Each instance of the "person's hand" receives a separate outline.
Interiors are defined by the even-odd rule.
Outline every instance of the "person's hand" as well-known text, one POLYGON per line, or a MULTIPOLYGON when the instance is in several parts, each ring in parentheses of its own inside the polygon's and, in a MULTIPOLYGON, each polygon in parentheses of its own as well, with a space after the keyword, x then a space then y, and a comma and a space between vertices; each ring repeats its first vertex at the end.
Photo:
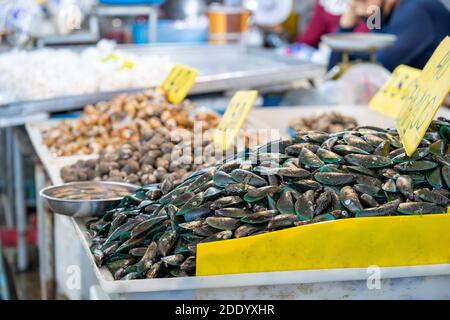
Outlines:
POLYGON ((358 21, 358 17, 356 13, 354 0, 348 0, 346 12, 341 16, 340 21, 340 27, 343 28, 353 28, 357 25, 358 21))

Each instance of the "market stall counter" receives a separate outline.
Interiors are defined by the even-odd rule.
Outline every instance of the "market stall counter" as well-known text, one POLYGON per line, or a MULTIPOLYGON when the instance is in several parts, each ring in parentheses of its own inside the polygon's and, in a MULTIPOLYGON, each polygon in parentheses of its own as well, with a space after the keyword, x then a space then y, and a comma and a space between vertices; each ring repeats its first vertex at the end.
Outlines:
MULTIPOLYGON (((368 268, 331 268, 266 272, 254 272, 234 274, 167 278, 124 280, 114 280, 113 275, 106 267, 98 267, 91 252, 91 241, 86 228, 86 219, 55 215, 56 219, 73 226, 73 233, 64 237, 72 237, 71 251, 80 246, 78 261, 72 263, 79 266, 83 281, 81 290, 85 297, 91 293, 91 298, 130 299, 449 299, 450 263, 398 266, 383 266, 379 268, 375 265, 368 268)), ((310 116, 321 112, 338 111, 347 116, 356 117, 359 125, 387 127, 395 125, 393 121, 374 113, 364 106, 342 107, 322 107, 259 108, 252 111, 250 118, 258 122, 253 127, 261 128, 280 129, 285 137, 289 135, 287 119, 292 119, 296 116, 310 116), (271 119, 270 126, 265 124, 267 119, 271 119), (274 112, 277 116, 271 116, 274 112)), ((56 161, 37 151, 53 185, 61 183, 60 170, 63 166, 68 164, 67 160, 56 161)), ((66 272, 71 263, 65 263, 66 269, 62 268, 62 272, 66 272)), ((447 115, 447 110, 441 110, 440 115, 447 115)), ((36 150, 43 150, 39 146, 35 145, 36 150)), ((30 135, 32 130, 27 125, 30 135)), ((58 258, 58 247, 55 254, 58 258)), ((38 139, 32 139, 34 144, 38 139)))

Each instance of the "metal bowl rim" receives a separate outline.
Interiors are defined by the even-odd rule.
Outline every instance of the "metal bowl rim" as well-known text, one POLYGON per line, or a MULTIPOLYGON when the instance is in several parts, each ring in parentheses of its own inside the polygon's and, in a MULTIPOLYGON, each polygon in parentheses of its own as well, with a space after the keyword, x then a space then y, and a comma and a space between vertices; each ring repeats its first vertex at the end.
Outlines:
POLYGON ((339 42, 339 46, 342 46, 344 41, 347 44, 352 41, 354 46, 355 45, 365 46, 363 45, 379 46, 380 48, 394 44, 399 38, 394 34, 384 33, 364 33, 358 32, 356 33, 331 33, 325 34, 321 36, 321 40, 332 46, 336 46, 336 42, 339 42), (362 39, 365 42, 361 44, 356 42, 362 39), (330 41, 335 44, 331 45, 330 41))
POLYGON ((377 40, 379 39, 387 41, 393 41, 398 39, 398 38, 395 34, 387 33, 369 33, 359 32, 356 32, 352 33, 326 33, 320 37, 335 40, 339 40, 344 39, 346 40, 351 39, 349 40, 364 38, 367 40, 377 40))
POLYGON ((141 186, 123 182, 105 181, 80 181, 76 182, 72 182, 55 185, 48 186, 40 190, 40 196, 48 200, 60 202, 78 203, 89 202, 96 202, 115 201, 119 201, 124 197, 120 197, 105 199, 80 200, 73 200, 57 198, 45 194, 48 190, 64 186, 76 185, 90 183, 95 183, 111 185, 117 185, 129 187, 133 188, 137 191, 141 186))

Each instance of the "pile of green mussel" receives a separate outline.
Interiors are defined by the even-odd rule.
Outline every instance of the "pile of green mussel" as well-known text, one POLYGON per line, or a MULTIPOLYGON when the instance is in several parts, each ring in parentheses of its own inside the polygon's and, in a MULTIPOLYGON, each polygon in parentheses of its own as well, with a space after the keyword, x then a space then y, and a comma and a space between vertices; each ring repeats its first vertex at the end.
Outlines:
POLYGON ((414 215, 437 213, 446 213, 450 197, 450 120, 439 118, 433 121, 417 150, 411 157, 407 157, 396 129, 382 129, 374 127, 358 127, 333 134, 316 131, 298 132, 295 138, 271 142, 265 145, 238 153, 213 167, 203 169, 191 175, 180 184, 171 188, 162 188, 158 185, 144 186, 133 195, 125 197, 116 209, 106 212, 103 217, 87 223, 92 242, 91 251, 98 266, 106 266, 117 280, 195 276, 197 244, 256 235, 281 229, 339 219, 381 216, 414 215))

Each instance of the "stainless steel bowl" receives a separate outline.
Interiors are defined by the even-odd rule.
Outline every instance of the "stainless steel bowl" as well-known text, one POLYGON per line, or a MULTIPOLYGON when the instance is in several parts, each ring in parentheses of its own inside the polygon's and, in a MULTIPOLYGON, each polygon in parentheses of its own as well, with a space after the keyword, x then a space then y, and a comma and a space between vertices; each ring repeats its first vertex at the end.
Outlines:
POLYGON ((51 210, 55 213, 74 217, 95 216, 103 215, 107 211, 117 206, 121 202, 122 197, 111 198, 107 199, 83 200, 67 200, 51 196, 52 192, 58 189, 69 185, 82 187, 95 186, 100 186, 106 189, 113 186, 123 186, 129 189, 131 194, 141 187, 127 183, 115 182, 91 181, 89 182, 75 182, 46 187, 40 191, 40 196, 46 200, 51 210))
POLYGON ((388 47, 394 45, 397 40, 397 36, 390 34, 364 33, 338 33, 334 34, 326 34, 320 38, 334 50, 343 51, 368 51, 380 49, 388 47))

